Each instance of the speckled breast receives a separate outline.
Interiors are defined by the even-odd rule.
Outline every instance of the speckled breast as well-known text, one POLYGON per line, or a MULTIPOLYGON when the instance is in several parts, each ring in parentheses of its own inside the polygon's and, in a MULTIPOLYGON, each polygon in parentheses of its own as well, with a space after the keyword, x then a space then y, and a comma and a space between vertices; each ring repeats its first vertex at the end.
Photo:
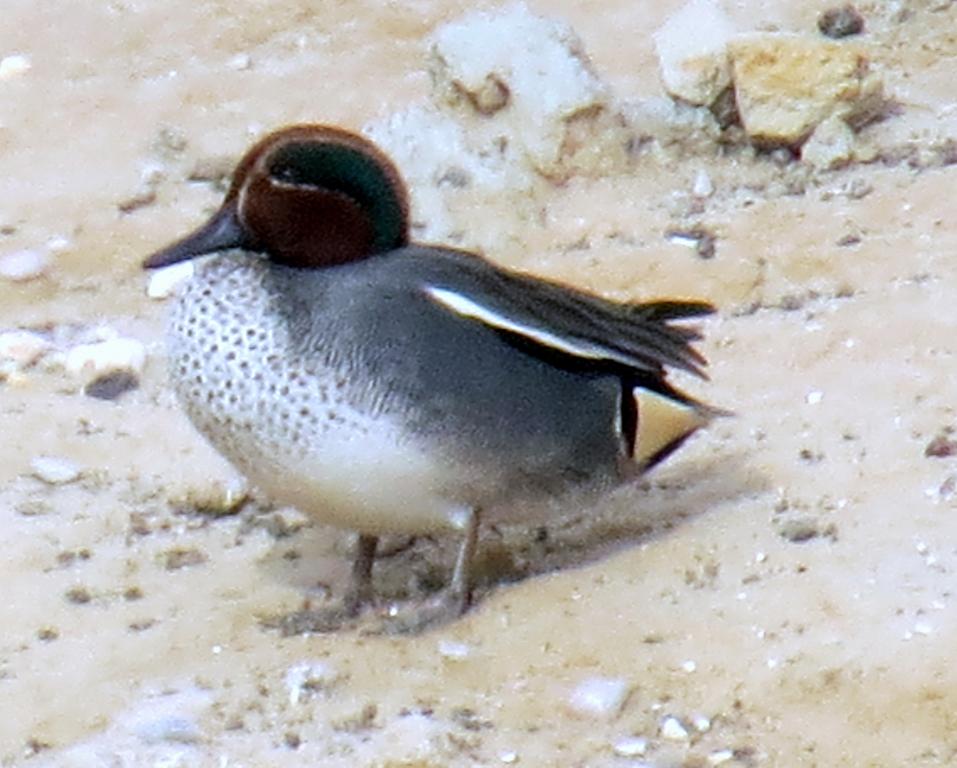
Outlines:
POLYGON ((241 252, 231 252, 209 258, 183 288, 173 308, 169 333, 170 375, 175 392, 190 420, 220 453, 275 500, 298 507, 321 521, 367 532, 409 531, 418 532, 459 526, 462 504, 447 491, 455 481, 406 435, 394 419, 356 404, 356 383, 317 354, 311 355, 292 339, 281 302, 288 298, 267 261, 241 252))

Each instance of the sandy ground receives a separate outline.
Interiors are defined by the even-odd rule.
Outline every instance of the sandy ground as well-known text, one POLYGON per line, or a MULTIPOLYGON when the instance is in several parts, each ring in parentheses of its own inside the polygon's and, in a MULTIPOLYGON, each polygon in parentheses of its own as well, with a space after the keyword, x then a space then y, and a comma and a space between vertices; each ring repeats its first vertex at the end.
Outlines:
MULTIPOLYGON (((0 329, 40 326, 62 341, 103 325, 147 343, 150 357, 139 388, 114 402, 94 400, 59 365, 38 366, 0 384, 0 584, 0 765, 205 766, 675 765, 932 766, 957 764, 957 624, 953 583, 957 559, 957 458, 925 456, 926 445, 955 426, 953 388, 957 231, 950 222, 957 174, 946 139, 957 139, 953 70, 957 49, 957 5, 945 2, 866 5, 875 59, 899 108, 864 136, 881 150, 876 163, 814 176, 762 154, 709 152, 649 154, 627 175, 549 187, 534 201, 539 216, 464 197, 452 206, 465 243, 482 242, 485 226, 504 233, 490 257, 617 297, 706 296, 722 308, 705 326, 712 382, 687 386, 739 414, 716 424, 640 485, 543 532, 517 525, 483 537, 478 606, 460 622, 414 637, 373 637, 361 631, 283 639, 261 619, 343 589, 346 537, 256 498, 231 515, 213 516, 198 503, 241 487, 241 481, 187 425, 164 384, 161 304, 145 298, 141 258, 201 219, 222 194, 214 185, 185 181, 197 160, 237 155, 263 129, 306 119, 355 127, 429 97, 423 58, 430 30, 466 10, 456 2, 106 2, 86 4, 5 0, 0 55, 29 55, 30 71, 0 83, 0 254, 65 239, 49 272, 31 283, 0 283, 0 329), (574 710, 573 691, 598 679, 627 692, 619 709, 591 715, 574 710), (663 233, 693 220, 717 235, 716 256, 704 261, 663 233), (84 470, 78 481, 53 487, 31 476, 31 459, 43 455, 69 459, 84 470), (691 180, 704 167, 717 188, 699 213, 690 209, 691 180), (153 200, 139 200, 144 169, 163 169, 153 200)), ((540 2, 534 8, 572 22, 602 77, 625 99, 661 95, 650 36, 676 4, 540 2)), ((449 576, 450 544, 421 541, 380 563, 383 593, 414 598, 449 576)), ((822 2, 740 2, 731 11, 752 26, 811 29, 822 2)))

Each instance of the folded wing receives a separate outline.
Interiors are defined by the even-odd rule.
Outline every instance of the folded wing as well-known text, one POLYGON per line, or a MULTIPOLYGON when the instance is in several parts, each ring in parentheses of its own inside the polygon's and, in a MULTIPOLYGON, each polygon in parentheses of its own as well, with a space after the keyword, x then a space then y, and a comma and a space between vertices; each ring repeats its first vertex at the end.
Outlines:
POLYGON ((550 351, 623 369, 638 374, 662 375, 667 367, 682 369, 703 378, 706 361, 692 345, 701 336, 694 328, 671 323, 714 313, 714 307, 704 301, 665 301, 620 304, 565 287, 515 274, 486 270, 467 274, 459 271, 456 280, 432 281, 422 287, 431 300, 459 316, 472 319, 550 351))

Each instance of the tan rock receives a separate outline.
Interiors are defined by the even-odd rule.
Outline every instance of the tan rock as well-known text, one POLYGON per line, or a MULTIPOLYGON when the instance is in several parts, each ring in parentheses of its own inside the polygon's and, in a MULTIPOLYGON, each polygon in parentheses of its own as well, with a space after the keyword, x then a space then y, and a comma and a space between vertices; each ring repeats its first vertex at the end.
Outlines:
POLYGON ((692 0, 669 18, 655 34, 654 39, 663 85, 670 95, 696 105, 710 106, 731 83, 731 68, 727 53, 727 45, 735 31, 732 23, 720 7, 712 0, 692 0))
POLYGON ((830 170, 849 164, 855 157, 855 137, 853 131, 841 117, 831 116, 820 123, 800 149, 802 162, 819 170, 830 170))
POLYGON ((756 33, 739 37, 729 44, 737 103, 742 123, 749 137, 756 142, 771 145, 796 145, 804 141, 819 123, 834 115, 853 125, 873 115, 883 101, 881 79, 869 71, 868 57, 861 46, 787 34, 756 33))

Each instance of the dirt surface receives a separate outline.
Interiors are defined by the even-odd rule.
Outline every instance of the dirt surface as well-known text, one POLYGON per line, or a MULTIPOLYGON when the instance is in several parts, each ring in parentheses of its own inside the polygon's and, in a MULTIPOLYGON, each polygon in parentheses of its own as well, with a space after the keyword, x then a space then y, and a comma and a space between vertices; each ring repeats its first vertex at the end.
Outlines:
MULTIPOLYGON (((742 150, 648 151, 629 174, 544 187, 525 209, 462 195, 449 204, 464 245, 482 243, 492 259, 621 298, 692 295, 716 301, 722 312, 705 324, 711 383, 681 382, 708 400, 735 410, 638 485, 543 531, 514 525, 483 535, 478 606, 459 622, 413 637, 381 637, 358 631, 283 639, 261 620, 344 589, 347 536, 257 499, 230 507, 243 482, 189 427, 166 387, 162 343, 164 304, 145 297, 141 258, 201 220, 222 196, 221 185, 187 178, 228 164, 264 129, 307 119, 355 127, 429 98, 424 56, 430 31, 468 9, 456 2, 117 2, 80 3, 5 0, 0 56, 26 55, 31 68, 0 81, 0 254, 54 245, 53 262, 36 281, 0 284, 0 329, 40 328, 57 350, 0 383, 0 584, 0 702, 0 766, 248 766, 633 765, 943 766, 957 764, 957 628, 953 582, 957 559, 957 472, 953 376, 957 315, 957 230, 951 222, 957 174, 955 89, 957 3, 862 4, 874 57, 896 106, 861 136, 877 149, 875 163, 814 176, 788 158, 742 150), (89 397, 56 356, 99 326, 144 342, 149 357, 138 388, 112 401, 89 397), (59 485, 37 479, 33 461, 41 455, 73 463, 80 476, 59 485), (717 240, 708 260, 664 233, 704 225, 717 240), (689 191, 702 168, 714 182, 714 195, 695 203, 689 191), (582 706, 583 686, 598 687, 596 712, 582 706)), ((532 7, 573 24, 600 75, 626 100, 661 95, 650 36, 676 4, 540 2, 532 7)), ((452 542, 420 540, 382 560, 378 586, 387 597, 420 597, 449 576, 452 542)), ((743 2, 728 10, 749 27, 813 30, 823 2, 743 2)))

